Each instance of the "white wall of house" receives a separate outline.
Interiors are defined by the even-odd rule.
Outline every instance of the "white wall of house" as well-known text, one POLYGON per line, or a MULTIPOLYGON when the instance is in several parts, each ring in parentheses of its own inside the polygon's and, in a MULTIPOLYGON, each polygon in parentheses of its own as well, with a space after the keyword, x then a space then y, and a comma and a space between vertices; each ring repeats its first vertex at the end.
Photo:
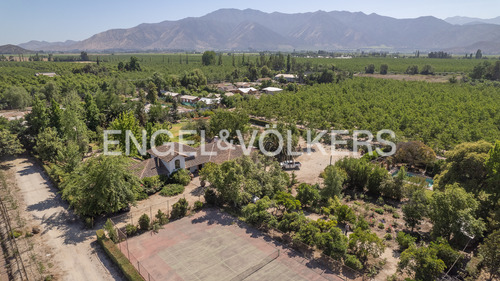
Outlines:
POLYGON ((168 162, 163 161, 165 160, 161 160, 170 173, 172 173, 175 169, 175 164, 176 160, 179 160, 180 162, 180 168, 184 169, 185 167, 185 157, 180 155, 178 155, 170 161, 168 162))

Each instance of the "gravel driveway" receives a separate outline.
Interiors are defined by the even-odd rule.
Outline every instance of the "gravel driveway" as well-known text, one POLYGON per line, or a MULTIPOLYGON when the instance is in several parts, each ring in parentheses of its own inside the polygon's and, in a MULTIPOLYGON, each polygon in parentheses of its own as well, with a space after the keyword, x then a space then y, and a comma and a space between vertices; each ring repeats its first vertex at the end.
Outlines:
POLYGON ((29 158, 21 157, 10 162, 15 170, 15 178, 20 194, 19 198, 24 201, 26 216, 32 225, 39 225, 41 229, 40 240, 44 247, 50 249, 50 253, 40 253, 44 256, 50 256, 50 260, 54 265, 55 277, 59 280, 90 280, 94 281, 105 280, 124 280, 121 274, 114 266, 97 244, 94 230, 86 229, 83 224, 68 208, 68 204, 62 200, 56 188, 52 186, 44 174, 42 168, 29 158))

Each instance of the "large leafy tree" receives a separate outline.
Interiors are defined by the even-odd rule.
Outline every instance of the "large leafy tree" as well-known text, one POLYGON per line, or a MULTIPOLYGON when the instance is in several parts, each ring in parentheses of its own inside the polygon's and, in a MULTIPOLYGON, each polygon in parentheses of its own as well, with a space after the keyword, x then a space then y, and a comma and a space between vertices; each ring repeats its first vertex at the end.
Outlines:
POLYGON ((96 132, 96 128, 101 124, 102 116, 96 103, 93 96, 89 93, 85 96, 85 121, 89 129, 96 132))
POLYGON ((246 219, 246 221, 252 224, 259 225, 264 223, 268 223, 272 220, 272 216, 267 210, 273 206, 273 202, 268 197, 264 197, 255 203, 251 203, 244 207, 242 211, 246 219))
POLYGON ((15 155, 23 152, 23 149, 21 144, 19 140, 16 135, 11 133, 6 129, 1 129, 0 127, 0 157, 8 155, 15 155))
POLYGON ((482 244, 479 249, 479 253, 483 258, 483 263, 486 267, 490 275, 490 280, 496 277, 500 277, 500 230, 496 230, 487 237, 482 244))
POLYGON ((485 198, 487 198, 487 202, 481 206, 483 210, 489 212, 488 217, 490 228, 497 228, 500 221, 500 154, 500 141, 496 141, 494 147, 490 150, 488 158, 485 164, 487 173, 486 184, 485 192, 489 195, 485 198))
POLYGON ((285 212, 283 216, 278 225, 278 229, 284 232, 295 232, 299 231, 300 228, 305 225, 308 221, 304 214, 301 212, 285 212))
MULTIPOLYGON (((119 142, 119 146, 122 152, 126 152, 126 131, 130 130, 133 136, 137 139, 139 144, 142 145, 142 139, 141 130, 138 121, 135 117, 133 112, 129 111, 130 112, 124 112, 119 115, 119 117, 114 120, 110 125, 112 130, 119 130, 121 133, 114 136, 119 142)), ((138 152, 133 145, 132 141, 130 141, 130 152, 133 156, 138 152)))
POLYGON ((59 137, 57 132, 54 128, 48 127, 43 130, 42 132, 37 135, 36 140, 36 144, 34 148, 35 151, 41 159, 43 161, 55 162, 57 160, 58 154, 64 146, 63 140, 59 137))
POLYGON ((382 193, 384 196, 392 198, 399 201, 403 198, 403 195, 404 181, 406 177, 406 171, 404 167, 401 167, 401 168, 398 173, 395 177, 389 177, 383 180, 381 184, 380 185, 380 189, 382 193))
POLYGON ((344 181, 346 177, 345 172, 335 166, 331 166, 331 165, 326 167, 323 173, 324 177, 324 185, 321 191, 321 196, 326 199, 335 197, 335 196, 340 198, 344 181))
POLYGON ((201 86, 203 86, 207 84, 207 79, 203 72, 199 69, 195 69, 189 72, 185 72, 180 81, 181 85, 183 86, 191 89, 195 89, 201 86))
POLYGON ((441 236, 449 240, 453 237, 465 235, 472 235, 476 237, 480 237, 485 229, 485 225, 482 219, 478 219, 476 215, 479 206, 479 202, 475 199, 473 194, 467 192, 457 184, 446 186, 445 192, 435 191, 430 201, 429 216, 433 224, 432 232, 435 237, 441 236))
POLYGON ((301 183, 297 188, 297 194, 296 198, 301 202, 303 206, 313 206, 318 203, 321 197, 320 198, 319 190, 317 186, 317 185, 312 186, 308 184, 304 183, 301 183))
POLYGON ((73 207, 76 213, 82 216, 94 217, 103 214, 116 212, 135 202, 136 192, 140 185, 139 181, 129 168, 130 163, 127 158, 116 156, 99 156, 88 160, 78 167, 75 171, 71 173, 68 179, 63 185, 63 198, 69 201, 71 207, 73 207))
POLYGON ((323 250, 325 254, 334 258, 339 259, 344 257, 347 251, 348 239, 345 235, 343 235, 340 229, 341 228, 333 227, 326 232, 319 233, 316 238, 316 243, 319 248, 323 250))
POLYGON ((287 212, 297 210, 301 208, 301 202, 293 197, 290 193, 280 191, 275 194, 274 199, 278 207, 283 207, 287 212))
POLYGON ((229 136, 228 140, 237 140, 237 131, 240 131, 242 135, 246 132, 249 120, 249 118, 247 114, 241 111, 237 111, 217 110, 210 120, 210 128, 212 136, 218 136, 222 130, 226 130, 229 132, 229 136))
POLYGON ((491 144, 485 141, 480 141, 473 143, 463 143, 457 146, 446 154, 446 165, 442 173, 435 178, 434 185, 437 188, 442 190, 448 184, 458 183, 469 192, 477 194, 483 189, 487 172, 485 163, 492 146, 491 144))
POLYGON ((31 97, 27 91, 23 87, 15 86, 11 86, 0 95, 0 109, 2 106, 12 109, 23 109, 31 104, 31 97))
POLYGON ((81 104, 80 99, 76 92, 72 92, 68 94, 63 103, 65 110, 63 110, 61 117, 61 126, 60 131, 64 139, 73 141, 78 144, 80 152, 84 153, 87 151, 89 142, 88 135, 88 129, 84 121, 84 110, 81 104))
POLYGON ((356 228, 353 233, 349 235, 349 249, 365 264, 369 256, 371 256, 375 258, 380 256, 383 252, 385 248, 383 241, 374 233, 368 230, 364 230, 360 228, 356 228))
POLYGON ((380 195, 381 193, 381 183, 385 180, 389 179, 390 176, 385 168, 377 166, 374 166, 371 171, 369 175, 366 187, 367 187, 368 192, 369 192, 374 195, 380 195))
POLYGON ((426 195, 424 191, 419 189, 414 192, 413 193, 410 199, 407 203, 403 205, 402 209, 403 213, 403 218, 407 226, 411 228, 411 231, 413 231, 415 227, 419 225, 427 213, 428 200, 426 195))
POLYGON ((202 64, 206 66, 210 65, 214 65, 216 62, 216 53, 213 51, 205 51, 202 56, 202 64))
POLYGON ((445 264, 442 260, 438 258, 437 254, 438 252, 436 248, 423 246, 418 248, 416 245, 411 245, 409 248, 402 252, 398 266, 398 270, 403 271, 410 275, 414 275, 415 280, 422 281, 431 280, 435 280, 446 268, 445 264))
POLYGON ((267 160, 264 156, 253 154, 252 157, 246 156, 231 161, 227 161, 219 165, 211 163, 207 163, 200 172, 200 179, 204 181, 208 181, 212 187, 218 192, 219 198, 225 202, 236 206, 240 206, 249 203, 253 196, 260 198, 267 196, 272 198, 277 192, 285 190, 288 184, 287 173, 282 171, 277 162, 275 162, 270 166, 267 165, 267 160))
POLYGON ((37 97, 35 97, 32 108, 32 111, 26 115, 26 119, 28 128, 27 132, 33 137, 42 131, 48 126, 50 121, 47 109, 46 103, 37 97))
POLYGON ((366 184, 370 173, 371 172, 369 164, 363 159, 359 159, 347 157, 336 162, 335 166, 340 168, 344 170, 347 175, 346 181, 347 188, 355 190, 357 189, 362 191, 366 184))
POLYGON ((429 147, 420 141, 411 141, 404 143, 399 143, 394 159, 398 162, 410 164, 408 165, 413 166, 418 166, 425 167, 431 164, 436 159, 436 155, 434 151, 429 147))
POLYGON ((56 130, 60 132, 62 128, 62 125, 63 111, 60 107, 60 104, 53 99, 51 101, 50 109, 48 113, 49 117, 49 126, 56 129, 56 130))

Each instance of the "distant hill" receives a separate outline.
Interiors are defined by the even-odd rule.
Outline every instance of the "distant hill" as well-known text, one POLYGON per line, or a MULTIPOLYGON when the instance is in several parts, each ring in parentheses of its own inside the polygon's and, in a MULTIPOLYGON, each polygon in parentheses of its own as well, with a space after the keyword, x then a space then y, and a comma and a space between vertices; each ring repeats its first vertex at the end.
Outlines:
POLYGON ((61 47, 63 48, 74 44, 78 42, 76 41, 68 40, 64 42, 53 42, 39 41, 33 40, 26 43, 19 44, 18 46, 26 49, 33 50, 41 50, 50 49, 56 47, 61 47))
POLYGON ((477 18, 465 17, 457 16, 455 17, 450 17, 445 19, 445 21, 451 24, 460 25, 482 24, 493 24, 500 25, 500 16, 495 18, 489 19, 485 19, 477 18))
POLYGON ((4 45, 0 46, 0 54, 24 54, 31 53, 33 52, 15 45, 7 44, 9 45, 4 45))
POLYGON ((455 25, 431 16, 412 19, 398 19, 372 14, 356 13, 341 11, 287 14, 278 12, 266 13, 256 10, 221 9, 197 18, 192 17, 179 20, 148 24, 143 24, 127 29, 114 29, 99 33, 87 39, 77 42, 70 41, 54 43, 32 41, 19 46, 36 50, 55 51, 72 51, 76 50, 97 51, 196 50, 201 51, 209 49, 227 51, 269 50, 273 51, 280 50, 286 51, 297 50, 339 50, 343 51, 358 50, 377 51, 375 50, 411 52, 415 51, 456 50, 469 53, 484 47, 486 54, 500 54, 500 26, 491 24, 455 25))

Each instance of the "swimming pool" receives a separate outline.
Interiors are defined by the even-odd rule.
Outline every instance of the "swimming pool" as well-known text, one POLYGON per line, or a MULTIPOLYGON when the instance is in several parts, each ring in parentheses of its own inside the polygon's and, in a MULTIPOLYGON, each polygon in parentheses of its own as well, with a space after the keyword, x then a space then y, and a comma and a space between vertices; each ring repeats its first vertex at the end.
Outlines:
MULTIPOLYGON (((406 172, 407 176, 410 177, 415 177, 424 178, 427 183, 428 183, 428 187, 432 187, 433 185, 433 179, 428 177, 423 177, 425 176, 420 175, 410 172, 406 172)), ((392 173, 392 175, 393 177, 397 175, 399 172, 399 170, 392 173)))

